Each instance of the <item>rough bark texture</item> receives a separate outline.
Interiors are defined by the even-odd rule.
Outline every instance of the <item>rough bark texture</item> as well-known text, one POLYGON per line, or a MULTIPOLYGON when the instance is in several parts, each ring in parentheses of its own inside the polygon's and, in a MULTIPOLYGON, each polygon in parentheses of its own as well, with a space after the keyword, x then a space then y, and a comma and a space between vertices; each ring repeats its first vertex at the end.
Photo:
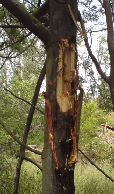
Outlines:
MULTIPOLYGON (((109 85, 110 89, 111 96, 112 106, 113 112, 114 110, 114 80, 111 80, 109 85)), ((114 79, 114 78, 113 77, 113 79, 114 79)))
MULTIPOLYGON (((50 0, 49 3, 50 18, 51 34, 51 44, 49 49, 48 47, 47 73, 47 91, 45 95, 46 107, 46 114, 47 126, 45 130, 44 148, 43 155, 43 194, 75 194, 74 177, 74 167, 77 160, 77 148, 79 132, 78 121, 77 123, 78 106, 79 102, 78 101, 77 90, 79 82, 78 77, 77 57, 76 44, 76 29, 68 10, 67 4, 65 3, 62 4, 58 1, 50 0)), ((75 0, 70 1, 72 9, 76 15, 77 12, 77 5, 75 0)))

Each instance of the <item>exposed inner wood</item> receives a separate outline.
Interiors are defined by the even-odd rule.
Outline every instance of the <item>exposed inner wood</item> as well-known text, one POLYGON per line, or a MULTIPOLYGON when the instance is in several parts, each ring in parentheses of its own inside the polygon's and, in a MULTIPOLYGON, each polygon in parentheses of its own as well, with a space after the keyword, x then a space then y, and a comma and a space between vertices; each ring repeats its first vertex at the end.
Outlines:
POLYGON ((59 44, 59 57, 57 69, 57 83, 56 94, 57 102, 59 106, 60 110, 60 112, 64 114, 64 115, 68 115, 69 114, 72 119, 71 127, 68 130, 70 131, 70 135, 69 139, 66 139, 66 142, 72 145, 72 149, 70 153, 70 156, 68 156, 67 161, 67 165, 72 166, 76 163, 77 159, 77 146, 76 140, 77 140, 76 136, 77 130, 76 125, 77 99, 77 91, 79 82, 77 73, 76 68, 77 58, 76 52, 75 43, 70 42, 68 39, 62 39, 59 44))

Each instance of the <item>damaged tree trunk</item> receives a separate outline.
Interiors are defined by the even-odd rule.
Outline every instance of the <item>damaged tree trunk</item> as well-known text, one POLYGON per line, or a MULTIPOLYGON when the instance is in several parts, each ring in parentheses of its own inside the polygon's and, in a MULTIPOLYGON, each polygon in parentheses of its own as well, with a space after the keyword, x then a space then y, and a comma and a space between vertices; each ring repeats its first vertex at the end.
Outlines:
MULTIPOLYGON (((69 12, 67 2, 50 0, 49 3, 50 17, 51 35, 51 45, 47 49, 47 69, 46 73, 47 79, 47 91, 45 95, 47 128, 46 126, 44 137, 44 147, 42 159, 43 159, 43 194, 75 194, 74 177, 74 169, 76 161, 77 161, 78 147, 80 111, 80 99, 76 92, 79 88, 79 83, 78 70, 77 59, 76 38, 76 34, 77 30, 73 22, 69 12)), ((78 15, 77 6, 77 2, 74 0, 70 1, 70 5, 77 21, 78 15)))

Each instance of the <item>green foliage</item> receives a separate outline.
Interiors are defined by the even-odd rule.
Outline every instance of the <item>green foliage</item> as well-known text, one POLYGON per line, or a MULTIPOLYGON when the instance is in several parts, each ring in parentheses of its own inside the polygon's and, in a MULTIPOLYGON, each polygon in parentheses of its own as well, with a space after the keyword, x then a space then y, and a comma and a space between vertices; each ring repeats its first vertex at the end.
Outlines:
POLYGON ((106 82, 102 81, 101 85, 99 87, 99 93, 98 100, 98 104, 100 108, 107 111, 107 112, 112 111, 112 105, 111 101, 110 90, 108 84, 106 82))
POLYGON ((81 132, 80 136, 81 140, 80 140, 81 142, 80 143, 84 145, 84 147, 88 146, 88 144, 92 144, 93 140, 96 138, 98 131, 99 133, 99 128, 98 128, 100 124, 104 123, 106 119, 105 116, 106 115, 104 111, 103 113, 103 110, 99 109, 97 103, 93 101, 86 103, 83 104, 81 120, 81 132))
POLYGON ((85 150, 89 157, 94 159, 98 161, 108 160, 110 161, 114 157, 112 154, 111 146, 105 142, 104 141, 102 135, 102 129, 101 124, 105 124, 107 122, 108 118, 106 112, 105 112, 101 109, 99 107, 97 103, 98 102, 90 101, 92 102, 84 103, 83 106, 81 120, 81 127, 80 138, 80 142, 79 147, 80 145, 81 149, 85 150))
MULTIPOLYGON (((13 72, 13 73, 8 81, 8 85, 7 88, 11 91, 18 97, 22 98, 30 102, 33 96, 36 84, 37 81, 43 64, 44 58, 44 51, 42 50, 36 50, 35 48, 31 48, 29 54, 27 52, 26 55, 22 57, 22 62, 19 62, 17 66, 14 67, 13 72)), ((24 129, 30 107, 30 105, 15 97, 8 91, 7 91, 3 89, 0 92, 0 104, 1 102, 0 111, 0 117, 3 121, 9 130, 21 140, 22 140, 23 129, 24 129)), ((43 145, 43 135, 44 123, 45 123, 44 119, 44 115, 42 114, 37 110, 35 110, 35 111, 27 143, 30 144, 43 145)), ((6 153, 9 155, 17 155, 19 149, 19 145, 16 144, 13 140, 2 127, 0 124, 0 148, 3 150, 1 151, 6 153)), ((36 107, 40 109, 44 112, 44 99, 42 95, 40 95, 36 107)))
MULTIPOLYGON (((28 162, 24 162, 21 173, 19 194, 36 194, 41 194, 41 172, 34 166, 28 162)), ((13 185, 15 173, 16 162, 17 161, 12 158, 8 158, 7 156, 3 155, 2 154, 2 159, 0 161, 0 193, 3 194, 12 194, 13 192, 13 191, 14 183, 13 185)))
MULTIPOLYGON (((114 188, 114 184, 109 180, 93 166, 86 164, 82 164, 80 163, 76 165, 75 174, 75 176, 76 194, 113 194, 114 188)), ((24 162, 22 168, 19 191, 19 194, 41 194, 42 187, 41 184, 41 177, 42 179, 41 173, 37 168, 28 162, 24 162)), ((12 194, 13 190, 13 183, 15 172, 15 166, 16 162, 14 159, 10 158, 10 160, 7 156, 3 156, 0 165, 0 171, 1 169, 0 178, 0 193, 3 194, 12 194)), ((100 165, 101 168, 108 174, 113 178, 114 178, 113 173, 113 167, 112 167, 107 164, 108 165, 100 165)))
POLYGON ((13 190, 11 189, 13 189, 13 185, 14 173, 15 173, 13 169, 14 167, 15 169, 15 164, 13 160, 12 159, 12 158, 9 159, 7 155, 3 154, 4 155, 0 155, 1 159, 0 160, 0 193, 3 194, 1 193, 6 194, 11 194, 13 190))

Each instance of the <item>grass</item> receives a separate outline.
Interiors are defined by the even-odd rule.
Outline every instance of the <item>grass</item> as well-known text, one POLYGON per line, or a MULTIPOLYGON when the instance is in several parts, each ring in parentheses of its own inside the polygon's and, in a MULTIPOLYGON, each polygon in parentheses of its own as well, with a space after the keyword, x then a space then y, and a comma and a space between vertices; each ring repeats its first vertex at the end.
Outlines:
MULTIPOLYGON (((41 173, 36 166, 35 166, 28 162, 24 162, 22 166, 21 174, 20 178, 19 193, 20 194, 41 194, 41 173)), ((0 173, 0 194, 11 194, 13 193, 13 189, 14 185, 13 186, 15 174, 16 162, 16 160, 7 158, 8 159, 4 158, 7 160, 3 160, 2 167, 1 165, 2 171, 0 173)))
POLYGON ((33 165, 32 165, 28 162, 24 162, 23 167, 22 165, 22 170, 20 182, 20 187, 19 194, 41 194, 42 187, 41 184, 41 173, 38 169, 38 168, 33 165))
MULTIPOLYGON (((79 164, 76 166, 75 175, 75 180, 76 190, 76 194, 114 194, 114 183, 112 182, 108 179, 93 166, 91 165, 83 165, 79 164)), ((114 168, 108 165, 104 165, 100 167, 103 168, 107 174, 108 174, 114 178, 114 168)))
MULTIPOLYGON (((76 194, 114 194, 114 184, 98 171, 94 166, 90 165, 83 165, 79 163, 76 167, 75 172, 75 180, 76 190, 76 194)), ((41 176, 41 172, 33 165, 28 162, 24 162, 22 166, 21 176, 20 181, 20 185, 19 194, 41 194, 41 181, 42 177, 41 176)), ((8 162, 8 159, 6 164, 3 160, 4 164, 2 167, 2 174, 0 174, 0 194, 12 194, 13 188, 13 183, 15 172, 15 164, 16 164, 15 160, 9 160, 8 162), (11 168, 11 164, 12 166, 14 168, 11 168)), ((109 165, 102 165, 101 167, 111 176, 114 178, 114 168, 109 165)))

